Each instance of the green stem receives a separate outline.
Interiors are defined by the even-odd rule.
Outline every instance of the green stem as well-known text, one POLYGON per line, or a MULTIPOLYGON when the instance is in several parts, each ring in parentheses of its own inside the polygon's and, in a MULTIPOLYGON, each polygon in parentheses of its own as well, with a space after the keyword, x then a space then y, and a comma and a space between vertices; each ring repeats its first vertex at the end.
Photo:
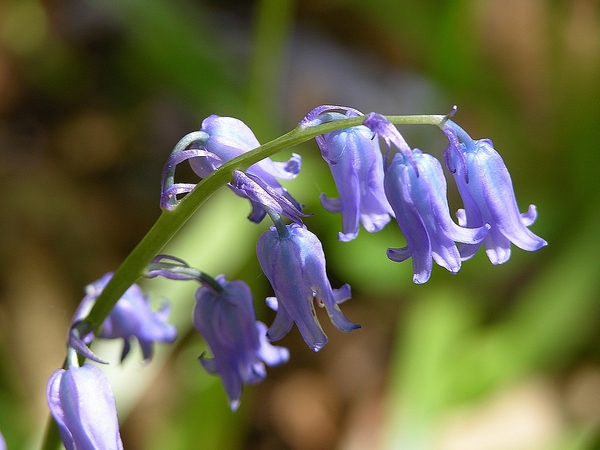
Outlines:
POLYGON ((291 235, 281 216, 277 213, 268 208, 265 208, 273 223, 276 228, 278 235, 280 239, 286 239, 291 235))
POLYGON ((59 431, 58 426, 52 415, 50 414, 42 447, 42 450, 59 450, 61 443, 61 439, 59 431))

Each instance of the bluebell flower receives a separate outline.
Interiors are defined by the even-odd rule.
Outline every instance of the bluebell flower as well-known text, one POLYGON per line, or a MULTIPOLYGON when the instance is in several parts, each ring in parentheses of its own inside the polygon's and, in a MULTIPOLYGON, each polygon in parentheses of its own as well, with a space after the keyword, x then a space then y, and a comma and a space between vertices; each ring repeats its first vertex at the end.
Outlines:
POLYGON ((123 445, 121 440, 114 397, 107 378, 99 368, 89 364, 85 364, 81 367, 70 366, 67 370, 61 369, 54 372, 49 379, 47 386, 47 400, 49 408, 58 426, 61 438, 66 450, 88 450, 103 449, 112 450, 123 449, 123 445))
POLYGON ((1 432, 0 435, 0 450, 5 450, 7 449, 5 440, 1 432))
MULTIPOLYGON (((158 311, 151 310, 148 300, 139 286, 135 284, 129 288, 117 302, 103 323, 97 334, 99 338, 113 339, 120 338, 124 339, 124 344, 121 361, 127 356, 131 348, 130 340, 133 336, 139 341, 145 362, 151 360, 154 342, 172 343, 176 338, 176 329, 173 325, 166 323, 169 313, 169 308, 166 301, 158 311)), ((112 276, 112 273, 107 273, 100 279, 86 287, 86 295, 80 304, 74 316, 73 323, 83 319, 91 309, 100 294, 112 276)), ((82 340, 86 343, 90 342, 94 336, 82 336, 82 340)))
POLYGON ((273 366, 287 362, 289 358, 289 351, 283 347, 272 346, 266 339, 266 325, 256 320, 252 294, 247 284, 239 280, 227 282, 223 276, 215 278, 223 290, 220 294, 207 286, 200 287, 196 293, 196 303, 193 315, 193 322, 196 330, 204 337, 214 357, 208 358, 201 354, 200 362, 209 373, 220 375, 230 402, 231 409, 235 411, 239 407, 243 384, 251 384, 261 382, 266 376, 265 364, 273 366))
MULTIPOLYGON (((241 121, 235 118, 212 115, 203 121, 200 131, 206 133, 207 137, 202 144, 202 148, 208 152, 207 156, 200 156, 189 159, 190 166, 196 174, 203 178, 207 176, 224 163, 242 154, 260 146, 260 144, 249 127, 241 121)), ((286 162, 274 162, 270 158, 266 158, 251 166, 247 169, 248 173, 255 175, 279 194, 285 197, 293 203, 301 211, 301 206, 277 180, 290 180, 295 178, 300 171, 301 163, 301 157, 296 153, 286 162)), ((257 223, 263 219, 266 213, 260 204, 251 201, 253 209, 249 216, 250 220, 257 223)), ((233 191, 239 194, 239 191, 233 191)))
MULTIPOLYGON (((474 140, 455 123, 448 120, 443 129, 449 140, 449 145, 444 154, 447 167, 453 174, 465 208, 458 211, 457 215, 461 226, 478 227, 488 223, 491 227, 483 242, 488 257, 493 264, 502 264, 510 258, 511 250, 511 242, 523 250, 532 251, 537 250, 548 244, 545 240, 531 232, 528 228, 535 221, 537 214, 535 206, 530 204, 527 212, 520 213, 516 200, 510 175, 501 157, 489 139, 474 140)), ((468 259, 477 251, 481 243, 460 245, 459 250, 463 259, 468 259)))
POLYGON ((400 262, 412 257, 413 271, 413 281, 418 284, 424 283, 429 279, 432 269, 432 259, 438 264, 453 273, 458 272, 461 266, 461 258, 455 242, 470 243, 480 242, 485 236, 489 228, 485 223, 473 229, 463 228, 452 221, 447 200, 447 186, 441 165, 437 159, 416 149, 410 149, 397 129, 382 116, 372 113, 364 123, 383 137, 390 144, 394 144, 400 151, 394 155, 390 165, 386 168, 384 184, 387 197, 395 213, 397 222, 407 242, 407 246, 400 248, 388 248, 387 255, 392 261, 400 262))
POLYGON ((287 225, 287 236, 281 236, 277 229, 273 227, 261 235, 257 243, 257 256, 262 269, 272 285, 277 301, 277 311, 274 323, 268 328, 267 337, 273 341, 279 340, 290 331, 295 322, 304 340, 312 350, 319 351, 328 341, 315 314, 314 305, 315 296, 321 306, 325 307, 333 324, 342 331, 350 331, 361 327, 352 323, 343 314, 337 304, 350 298, 350 286, 346 284, 339 289, 332 289, 326 273, 325 256, 319 239, 302 225, 294 223, 287 225))
MULTIPOLYGON (((393 212, 385 196, 383 185, 383 160, 378 141, 371 130, 364 126, 357 126, 331 132, 315 137, 323 158, 328 163, 340 198, 328 198, 322 193, 320 199, 323 207, 330 212, 342 214, 342 231, 338 235, 340 241, 351 241, 358 235, 360 221, 367 232, 378 232, 388 223, 393 212)), ((310 111, 300 124, 306 126, 363 115, 359 112, 350 108, 335 106, 322 106, 310 111), (346 110, 345 115, 337 112, 334 110, 346 110)))

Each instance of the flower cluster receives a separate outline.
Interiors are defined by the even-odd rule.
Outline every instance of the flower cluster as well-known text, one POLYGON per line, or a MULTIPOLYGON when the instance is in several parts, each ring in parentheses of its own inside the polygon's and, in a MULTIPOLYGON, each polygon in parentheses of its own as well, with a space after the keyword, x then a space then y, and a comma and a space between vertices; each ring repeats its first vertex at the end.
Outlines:
MULTIPOLYGON (((428 282, 434 262, 454 274, 460 270, 462 262, 472 257, 482 244, 493 265, 508 261, 512 243, 522 249, 534 252, 547 244, 527 228, 536 220, 536 209, 532 204, 526 213, 519 212, 508 170, 488 139, 474 140, 447 116, 438 123, 450 142, 443 155, 446 167, 452 173, 465 207, 457 212, 458 224, 452 220, 447 198, 447 183, 441 163, 433 156, 409 146, 394 124, 375 112, 365 116, 356 109, 325 105, 311 110, 299 124, 300 131, 342 120, 353 125, 315 136, 322 156, 329 166, 339 198, 320 197, 322 205, 328 212, 341 214, 340 241, 351 241, 358 235, 360 224, 370 233, 380 231, 394 218, 406 241, 405 247, 387 249, 387 257, 396 263, 411 259, 415 284, 428 282), (388 150, 382 155, 379 142, 383 141, 388 150)), ((310 349, 318 352, 328 341, 315 312, 315 303, 326 310, 333 325, 346 333, 361 327, 344 316, 339 305, 351 297, 350 285, 333 288, 327 275, 325 254, 319 238, 305 227, 301 205, 277 180, 292 180, 300 172, 301 160, 295 153, 287 162, 275 162, 267 158, 249 166, 245 171, 231 169, 230 190, 251 202, 250 220, 259 224, 267 214, 274 224, 259 237, 256 246, 257 260, 275 295, 266 299, 267 305, 277 313, 270 327, 257 320, 251 290, 243 280, 227 281, 223 275, 213 278, 173 256, 158 255, 146 269, 145 277, 197 282, 192 323, 209 347, 212 356, 200 355, 199 360, 206 371, 220 376, 232 410, 239 408, 243 385, 261 382, 266 376, 266 366, 275 366, 289 361, 288 349, 270 344, 281 339, 295 326, 310 349)), ((86 364, 80 367, 75 353, 103 363, 88 347, 94 338, 124 339, 121 361, 129 354, 131 338, 135 337, 141 346, 144 361, 151 361, 154 342, 173 343, 177 330, 167 322, 168 306, 152 311, 140 287, 134 284, 126 291, 97 330, 92 329, 85 317, 113 275, 109 273, 86 288, 86 294, 75 314, 69 338, 69 356, 65 368, 57 370, 48 381, 47 400, 66 448, 122 448, 113 397, 108 382, 98 367, 86 364)), ((251 129, 238 119, 212 115, 203 121, 201 129, 181 139, 166 162, 162 177, 161 208, 172 212, 180 205, 177 196, 191 192, 196 185, 175 183, 175 166, 187 160, 196 174, 204 179, 226 163, 260 146, 251 129)))
MULTIPOLYGON (((453 174, 465 206, 457 212, 458 224, 451 217, 447 197, 447 184, 442 165, 436 158, 418 149, 411 149, 395 126, 380 114, 370 113, 359 125, 339 129, 316 136, 316 141, 330 169, 339 194, 339 198, 329 198, 322 194, 321 203, 327 211, 341 214, 342 228, 338 235, 340 242, 356 239, 361 224, 370 233, 380 231, 394 218, 407 241, 405 247, 387 249, 388 259, 397 262, 412 259, 414 283, 423 284, 430 278, 434 262, 453 273, 483 244, 493 265, 508 260, 511 242, 526 250, 537 250, 547 243, 526 229, 535 220, 535 207, 531 206, 526 214, 519 214, 510 178, 503 162, 488 140, 474 141, 447 117, 440 124, 449 141, 444 157, 447 168, 453 174), (387 145, 385 156, 380 148, 380 139, 387 145)), ((237 406, 242 383, 251 383, 264 376, 264 364, 273 365, 262 353, 262 342, 280 340, 296 325, 303 339, 312 350, 318 351, 328 342, 315 313, 315 302, 325 308, 333 324, 342 332, 360 328, 344 316, 338 305, 352 296, 350 286, 346 284, 337 289, 332 288, 327 275, 325 257, 320 241, 302 222, 303 216, 300 205, 279 183, 276 179, 293 179, 300 171, 300 157, 294 154, 288 162, 279 163, 266 159, 252 165, 244 173, 234 169, 229 187, 237 194, 251 201, 252 211, 248 219, 259 223, 268 213, 274 225, 259 237, 256 247, 257 259, 275 294, 266 301, 276 313, 274 321, 259 338, 255 337, 254 312, 244 307, 230 307, 235 301, 247 306, 250 293, 246 286, 219 278, 216 288, 202 287, 198 292, 193 324, 205 338, 214 355, 212 360, 202 359, 203 366, 210 372, 221 375, 233 407, 237 406)), ((166 163, 162 195, 163 203, 168 203, 172 193, 183 192, 173 181, 174 167, 187 159, 198 176, 205 177, 222 165, 260 145, 251 130, 237 119, 212 115, 206 119, 193 139, 183 139, 166 163)), ((352 108, 324 105, 309 112, 298 125, 301 130, 349 118, 361 117, 362 113, 352 108)), ((165 209, 177 207, 175 202, 165 209)))

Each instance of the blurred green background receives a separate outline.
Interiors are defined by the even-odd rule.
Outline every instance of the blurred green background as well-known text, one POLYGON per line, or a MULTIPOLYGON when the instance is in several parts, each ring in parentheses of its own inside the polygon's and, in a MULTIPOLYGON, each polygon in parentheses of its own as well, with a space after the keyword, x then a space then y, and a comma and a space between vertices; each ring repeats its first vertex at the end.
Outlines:
MULTIPOLYGON (((481 252, 454 277, 437 266, 427 285, 411 285, 411 263, 395 264, 385 258, 385 248, 400 246, 403 240, 394 223, 374 236, 363 231, 351 244, 336 241, 341 217, 326 213, 317 201, 320 191, 335 196, 335 187, 314 143, 293 149, 305 158, 301 176, 286 186, 314 214, 306 223, 323 240, 333 287, 350 282, 354 298, 342 306, 346 316, 364 327, 348 335, 333 329, 324 313, 319 315, 331 342, 317 355, 308 349, 295 329, 279 343, 291 348, 291 362, 270 370, 263 384, 246 388, 239 412, 230 414, 219 378, 207 375, 195 360, 206 346, 190 328, 194 284, 157 281, 143 282, 155 300, 169 298, 181 338, 170 348, 161 347, 149 367, 142 367, 134 354, 124 366, 117 365, 119 346, 99 345, 95 351, 109 360, 126 449, 300 449, 571 450, 600 448, 600 269, 600 183, 600 3, 596 0, 369 0, 269 0, 257 1, 125 0, 1 0, 0 9, 0 422, 10 450, 39 448, 47 417, 45 386, 48 376, 63 363, 67 325, 86 284, 115 269, 157 218, 160 170, 175 143, 210 114, 235 116, 249 124, 263 143, 294 127, 307 111, 321 104, 338 104, 386 114, 442 114, 459 105, 455 120, 475 138, 491 137, 511 172, 521 210, 535 202, 540 217, 531 229, 551 244, 535 254, 515 249, 509 263, 494 268, 481 252)), ((209 273, 242 278, 252 286, 260 319, 270 324, 274 315, 262 305, 270 290, 254 256, 255 239, 267 226, 247 222, 248 204, 223 189, 189 222, 167 250, 209 273)), ((440 157, 446 143, 434 127, 405 127, 401 129, 410 144, 440 157)), ((454 185, 449 182, 451 210, 461 207, 454 185)), ((184 166, 177 172, 183 182, 195 179, 184 166)))

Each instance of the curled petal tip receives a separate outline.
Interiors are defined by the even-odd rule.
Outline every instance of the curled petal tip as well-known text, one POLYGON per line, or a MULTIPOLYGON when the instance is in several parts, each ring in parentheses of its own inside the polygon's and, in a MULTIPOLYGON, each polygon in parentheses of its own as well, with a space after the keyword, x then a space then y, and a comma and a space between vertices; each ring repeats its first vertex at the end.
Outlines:
POLYGON ((68 341, 69 346, 74 349, 77 353, 86 358, 101 364, 109 364, 107 361, 95 355, 87 345, 85 340, 91 336, 94 336, 91 328, 87 322, 83 321, 78 321, 72 325, 69 332, 68 341))
POLYGON ((240 399, 230 400, 230 408, 232 412, 236 412, 238 409, 241 403, 241 401, 240 399))
POLYGON ((327 340, 326 340, 322 342, 317 342, 310 344, 309 345, 309 346, 315 353, 320 351, 327 343, 327 340))
POLYGON ((414 274, 413 279, 413 283, 416 284, 424 284, 429 280, 430 276, 429 274, 414 274))
POLYGON ((338 240, 341 242, 349 242, 353 240, 357 237, 358 233, 356 232, 349 233, 345 233, 339 232, 338 235, 338 240))
POLYGON ((268 307, 272 310, 276 312, 278 309, 278 302, 276 297, 267 297, 265 300, 266 303, 268 307))

